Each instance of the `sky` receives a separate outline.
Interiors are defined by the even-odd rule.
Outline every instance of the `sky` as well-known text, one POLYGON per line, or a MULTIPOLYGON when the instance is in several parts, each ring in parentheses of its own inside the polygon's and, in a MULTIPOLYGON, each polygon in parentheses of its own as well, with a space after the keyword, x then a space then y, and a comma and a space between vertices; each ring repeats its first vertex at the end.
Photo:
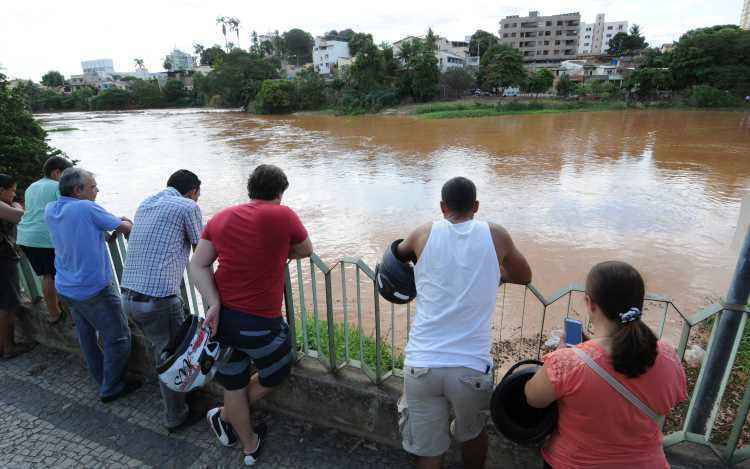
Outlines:
POLYGON ((223 44, 224 40, 215 21, 218 16, 233 16, 241 19, 240 46, 249 47, 251 32, 284 31, 295 27, 303 29, 315 36, 330 30, 350 29, 373 34, 376 42, 393 42, 405 36, 424 34, 429 26, 439 35, 455 40, 461 40, 480 28, 497 34, 498 21, 508 15, 527 15, 531 9, 547 15, 578 11, 584 22, 593 22, 597 13, 606 13, 606 20, 638 23, 651 46, 676 41, 686 30, 718 24, 738 24, 742 0, 619 0, 559 0, 555 2, 508 0, 466 0, 459 2, 437 2, 433 0, 380 0, 376 2, 359 2, 332 0, 269 2, 240 0, 130 0, 126 2, 27 0, 5 0, 0 18, 0 65, 2 72, 12 78, 40 80, 42 75, 49 70, 58 70, 66 76, 82 73, 80 60, 112 58, 117 71, 133 71, 135 58, 142 58, 150 71, 162 71, 163 58, 175 47, 191 53, 195 42, 206 45, 223 44))

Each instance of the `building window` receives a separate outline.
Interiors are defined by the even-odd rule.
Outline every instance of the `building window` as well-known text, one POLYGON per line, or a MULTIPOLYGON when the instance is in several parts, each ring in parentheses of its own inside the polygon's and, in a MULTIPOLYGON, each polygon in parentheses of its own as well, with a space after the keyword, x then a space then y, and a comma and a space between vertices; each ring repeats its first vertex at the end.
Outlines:
POLYGON ((607 38, 611 38, 612 36, 612 34, 607 34, 606 36, 607 38))
POLYGON ((563 25, 563 21, 557 21, 557 26, 561 26, 563 25))
POLYGON ((558 50, 554 50, 553 53, 555 55, 559 55, 560 51, 558 50))
POLYGON ((560 45, 561 43, 561 41, 559 40, 555 40, 555 45, 560 45))
POLYGON ((543 55, 548 55, 549 51, 548 50, 544 50, 543 53, 543 55))
POLYGON ((620 30, 622 30, 623 29, 623 25, 619 25, 618 28, 620 30))
POLYGON ((503 36, 505 38, 507 38, 508 37, 508 33, 504 33, 503 36))
POLYGON ((511 37, 516 37, 516 33, 514 32, 515 33, 511 33, 511 37))
POLYGON ((512 27, 515 28, 517 27, 517 23, 512 23, 512 27))
POLYGON ((556 32, 555 30, 555 34, 556 36, 560 36, 562 35, 562 31, 561 30, 557 30, 556 32))
POLYGON ((551 35, 551 31, 545 31, 545 35, 544 33, 545 36, 549 36, 551 35))
POLYGON ((586 39, 590 39, 590 35, 586 35, 585 38, 586 39))
POLYGON ((552 26, 552 21, 547 21, 546 20, 545 25, 549 27, 550 26, 552 26))
POLYGON ((541 55, 542 50, 541 52, 541 50, 537 50, 536 53, 536 55, 541 55))
POLYGON ((589 43, 585 43, 584 46, 588 46, 591 44, 589 43))
POLYGON ((550 45, 550 41, 545 41, 542 43, 546 46, 550 45))
POLYGON ((609 30, 613 30, 613 26, 608 26, 607 29, 609 30))

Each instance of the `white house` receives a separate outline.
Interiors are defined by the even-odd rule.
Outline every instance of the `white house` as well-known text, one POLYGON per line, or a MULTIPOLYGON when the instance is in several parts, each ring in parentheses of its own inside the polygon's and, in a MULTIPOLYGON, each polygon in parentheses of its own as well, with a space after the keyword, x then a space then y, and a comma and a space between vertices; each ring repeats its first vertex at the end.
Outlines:
POLYGON ((587 23, 581 22, 579 29, 579 44, 578 53, 584 55, 597 55, 604 54, 609 48, 609 44, 612 38, 618 33, 628 33, 628 21, 605 22, 605 15, 601 13, 596 15, 596 21, 593 23, 587 23))
POLYGON ((316 72, 322 75, 331 75, 337 70, 340 59, 347 59, 351 58, 348 42, 335 40, 328 40, 320 36, 315 38, 313 50, 313 65, 316 72))
MULTIPOLYGON (((438 67, 442 73, 451 68, 462 68, 467 65, 478 65, 478 58, 469 57, 469 45, 468 41, 451 41, 438 35, 435 54, 438 59, 438 67)), ((415 39, 423 39, 416 36, 408 36, 392 44, 394 54, 397 58, 400 54, 402 45, 415 39)))

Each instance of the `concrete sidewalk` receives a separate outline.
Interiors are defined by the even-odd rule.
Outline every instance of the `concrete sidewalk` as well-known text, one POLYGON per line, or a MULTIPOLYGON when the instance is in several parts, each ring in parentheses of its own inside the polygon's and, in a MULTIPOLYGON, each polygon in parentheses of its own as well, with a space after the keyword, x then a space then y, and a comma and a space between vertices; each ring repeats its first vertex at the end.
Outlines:
MULTIPOLYGON (((98 467, 114 468, 129 467, 196 468, 241 467, 241 450, 221 447, 204 421, 173 435, 168 435, 161 425, 162 408, 156 383, 147 383, 135 393, 110 404, 102 404, 78 357, 38 346, 34 351, 12 360, 0 361, 0 468, 48 467, 63 468, 98 467)), ((342 468, 411 467, 410 456, 400 450, 376 444, 332 430, 307 424, 281 415, 264 413, 269 429, 267 444, 256 468, 342 468)))

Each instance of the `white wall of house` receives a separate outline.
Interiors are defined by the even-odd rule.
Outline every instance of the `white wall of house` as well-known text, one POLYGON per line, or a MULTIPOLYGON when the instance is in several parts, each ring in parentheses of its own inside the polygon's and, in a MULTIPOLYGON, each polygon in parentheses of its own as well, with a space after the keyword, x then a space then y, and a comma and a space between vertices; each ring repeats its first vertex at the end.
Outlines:
POLYGON ((623 32, 628 33, 628 22, 624 21, 606 22, 604 14, 598 14, 594 23, 581 23, 579 31, 580 39, 578 53, 587 55, 592 54, 596 55, 605 53, 609 47, 610 40, 618 33, 623 32))
POLYGON ((339 59, 346 59, 351 57, 348 42, 333 40, 327 40, 322 37, 316 37, 314 41, 313 52, 313 65, 316 72, 323 75, 327 75, 331 74, 336 70, 339 59))

